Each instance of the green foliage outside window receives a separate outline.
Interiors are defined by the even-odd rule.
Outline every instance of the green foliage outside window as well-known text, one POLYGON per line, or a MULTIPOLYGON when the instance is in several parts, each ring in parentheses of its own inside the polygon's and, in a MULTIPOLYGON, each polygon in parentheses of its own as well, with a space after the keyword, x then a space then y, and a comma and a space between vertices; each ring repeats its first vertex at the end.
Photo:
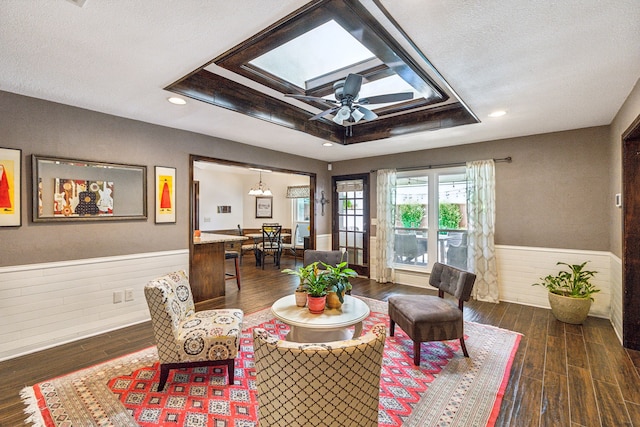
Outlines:
POLYGON ((417 203, 398 204, 398 213, 404 228, 420 228, 422 220, 425 214, 426 209, 424 205, 417 203))
POLYGON ((451 203, 441 203, 439 206, 439 229, 458 229, 462 216, 459 205, 451 203))

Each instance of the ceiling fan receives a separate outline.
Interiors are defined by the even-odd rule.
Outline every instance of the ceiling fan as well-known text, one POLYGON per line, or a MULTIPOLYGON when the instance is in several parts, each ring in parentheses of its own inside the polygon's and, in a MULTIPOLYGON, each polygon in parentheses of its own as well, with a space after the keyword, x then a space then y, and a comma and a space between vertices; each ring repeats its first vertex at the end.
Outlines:
POLYGON ((298 99, 316 101, 322 102, 332 107, 315 115, 309 120, 316 120, 330 114, 334 114, 333 121, 342 126, 346 120, 347 123, 356 123, 363 119, 368 121, 379 117, 374 112, 362 106, 369 104, 378 104, 403 101, 408 100, 413 98, 413 92, 405 92, 372 96, 360 99, 358 97, 362 83, 363 78, 361 75, 350 73, 345 80, 336 81, 333 85, 335 100, 311 96, 292 94, 285 94, 285 96, 298 99))

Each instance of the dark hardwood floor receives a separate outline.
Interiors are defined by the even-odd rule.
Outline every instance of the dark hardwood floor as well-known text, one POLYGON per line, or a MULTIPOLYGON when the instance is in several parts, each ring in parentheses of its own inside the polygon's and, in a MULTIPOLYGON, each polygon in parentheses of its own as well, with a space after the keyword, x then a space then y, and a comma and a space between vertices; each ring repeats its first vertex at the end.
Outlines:
MULTIPOLYGON (((465 318, 470 321, 488 324, 522 333, 522 339, 513 364, 498 420, 496 426, 640 426, 640 352, 623 349, 608 320, 590 317, 584 325, 574 326, 555 321, 549 310, 508 303, 493 304, 471 301, 465 307, 465 318)), ((0 386, 0 426, 12 427, 24 425, 24 407, 18 393, 23 387, 154 345, 150 322, 145 323, 70 343, 0 363, 2 382, 0 386)), ((249 313, 268 307, 278 298, 293 292, 296 285, 296 277, 283 274, 270 264, 263 270, 257 268, 250 262, 245 262, 242 268, 242 290, 238 291, 233 280, 227 281, 227 295, 198 305, 198 309, 238 307, 249 313)), ((430 292, 419 288, 389 284, 381 284, 365 279, 354 279, 354 294, 384 300, 395 294, 421 294, 430 292)), ((293 267, 293 258, 283 258, 282 268, 293 267)), ((234 268, 229 261, 228 270, 234 268)))

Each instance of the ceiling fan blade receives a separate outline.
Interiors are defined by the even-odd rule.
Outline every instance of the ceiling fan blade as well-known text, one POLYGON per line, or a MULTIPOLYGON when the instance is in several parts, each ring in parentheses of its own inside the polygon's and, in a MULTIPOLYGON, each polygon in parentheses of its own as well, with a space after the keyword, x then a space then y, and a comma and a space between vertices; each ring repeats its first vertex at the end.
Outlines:
POLYGON ((336 101, 324 98, 303 95, 293 94, 286 94, 283 96, 287 97, 291 97, 297 99, 311 101, 323 102, 324 103, 333 106, 336 104, 336 101))
POLYGON ((309 119, 310 120, 316 120, 325 116, 333 113, 340 109, 342 107, 337 106, 336 107, 329 109, 317 114, 309 119))
POLYGON ((349 96, 353 99, 356 98, 360 90, 362 83, 362 76, 357 74, 350 73, 347 77, 344 84, 343 91, 343 96, 345 97, 349 96))
POLYGON ((358 112, 359 111, 364 115, 363 119, 368 121, 376 119, 378 115, 372 111, 366 108, 359 106, 357 108, 358 112))
POLYGON ((369 97, 358 100, 357 103, 362 104, 379 104, 409 100, 413 98, 413 92, 403 92, 401 93, 388 94, 373 96, 369 97))

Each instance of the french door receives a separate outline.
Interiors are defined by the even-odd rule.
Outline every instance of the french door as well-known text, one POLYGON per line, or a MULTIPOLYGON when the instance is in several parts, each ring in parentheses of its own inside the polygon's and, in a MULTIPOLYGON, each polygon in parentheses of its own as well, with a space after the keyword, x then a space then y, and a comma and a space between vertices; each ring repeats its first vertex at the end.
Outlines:
POLYGON ((369 217, 369 174, 360 174, 356 175, 332 176, 332 203, 333 207, 332 224, 332 244, 334 250, 342 250, 347 253, 349 266, 362 276, 369 277, 369 234, 370 230, 369 217))

